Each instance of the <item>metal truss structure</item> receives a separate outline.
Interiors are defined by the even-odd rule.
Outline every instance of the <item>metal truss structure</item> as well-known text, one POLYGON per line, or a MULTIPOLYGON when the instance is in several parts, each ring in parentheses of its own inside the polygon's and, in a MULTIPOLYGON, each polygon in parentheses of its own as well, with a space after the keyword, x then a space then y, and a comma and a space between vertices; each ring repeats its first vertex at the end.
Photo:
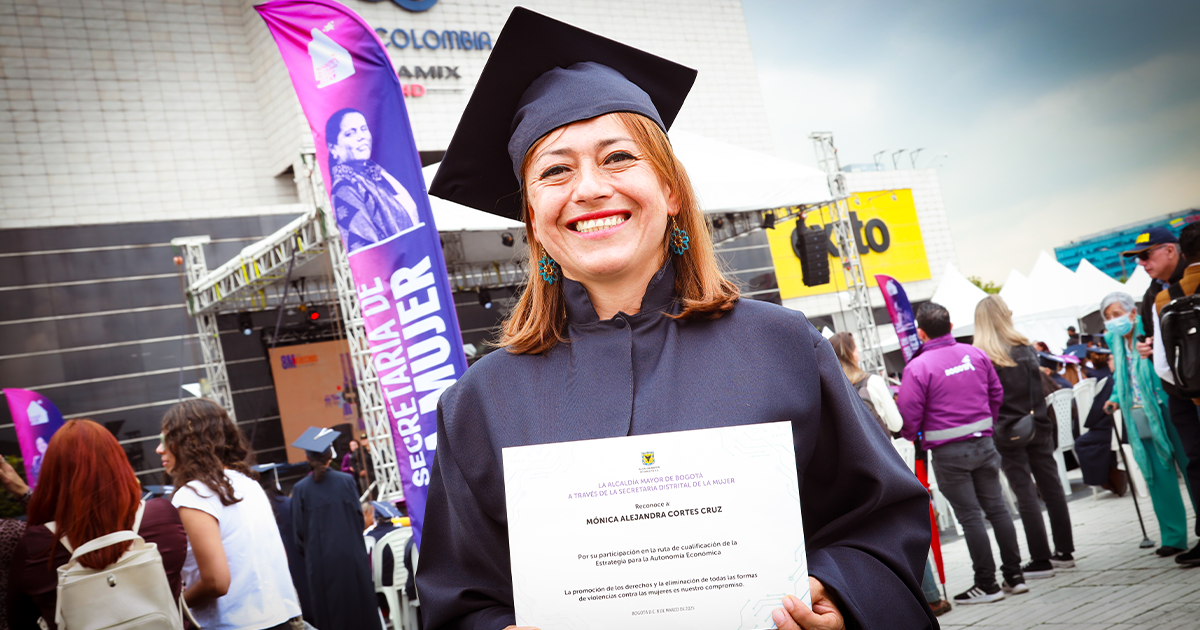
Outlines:
POLYGON ((326 242, 347 341, 350 349, 351 361, 357 383, 356 401, 370 445, 372 463, 375 473, 374 487, 380 500, 390 501, 403 499, 404 495, 398 468, 394 443, 383 395, 369 348, 360 302, 353 283, 346 250, 338 234, 333 214, 328 207, 328 199, 322 179, 316 167, 315 156, 305 154, 303 162, 304 174, 311 191, 311 199, 318 215, 323 222, 323 232, 330 235, 326 242))
MULTIPOLYGON (((236 422, 231 390, 217 323, 217 313, 213 310, 197 312, 190 308, 191 301, 189 298, 189 311, 196 319, 206 376, 206 380, 202 385, 202 391, 205 396, 215 401, 227 410, 231 418, 236 422)), ((202 281, 208 273, 203 246, 211 241, 209 236, 193 236, 173 239, 171 244, 180 249, 182 254, 180 262, 184 265, 187 282, 190 287, 202 281)))
POLYGON ((715 245, 743 237, 752 232, 765 229, 773 229, 775 224, 784 222, 797 217, 803 218, 807 210, 807 206, 792 206, 763 211, 745 211, 739 212, 707 215, 712 240, 715 245))
POLYGON ((833 200, 829 205, 831 212, 831 220, 850 302, 849 307, 854 319, 862 368, 865 372, 886 377, 883 348, 879 338, 862 262, 857 246, 857 240, 851 220, 844 175, 841 170, 832 132, 814 132, 809 137, 813 142, 819 167, 826 172, 833 200))
POLYGON ((295 166, 297 184, 306 212, 273 234, 243 249, 237 257, 211 270, 207 268, 203 247, 210 239, 206 236, 181 237, 171 241, 181 251, 187 279, 185 296, 189 313, 196 319, 207 379, 204 393, 235 416, 232 394, 217 325, 217 315, 238 312, 271 310, 284 304, 288 294, 286 281, 291 271, 321 257, 326 257, 334 283, 332 287, 319 283, 309 293, 309 301, 323 303, 337 299, 358 388, 355 394, 371 447, 377 497, 382 500, 397 500, 403 497, 389 422, 368 346, 359 302, 350 273, 347 256, 330 211, 322 180, 316 170, 314 155, 305 155, 295 166))

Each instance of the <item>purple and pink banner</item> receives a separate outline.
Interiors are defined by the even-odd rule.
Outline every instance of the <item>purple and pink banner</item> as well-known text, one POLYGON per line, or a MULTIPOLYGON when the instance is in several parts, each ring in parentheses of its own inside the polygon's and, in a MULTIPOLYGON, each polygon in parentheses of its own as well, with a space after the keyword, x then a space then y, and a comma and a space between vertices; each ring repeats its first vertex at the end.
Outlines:
POLYGON ((14 423, 20 449, 23 457, 27 483, 30 488, 35 488, 43 459, 49 443, 53 435, 64 423, 63 416, 51 401, 37 392, 21 389, 3 389, 3 393, 7 400, 14 423))
POLYGON ((389 419, 404 493, 418 546, 436 442, 436 407, 441 393, 463 375, 467 367, 452 295, 399 79, 378 35, 362 18, 340 4, 326 0, 276 0, 256 7, 279 47, 314 138, 316 154, 357 289, 369 343, 389 419))
POLYGON ((915 317, 909 300, 901 284, 890 276, 878 274, 874 276, 881 291, 895 331, 897 335, 905 364, 915 355, 921 344, 917 334, 917 327, 915 317))

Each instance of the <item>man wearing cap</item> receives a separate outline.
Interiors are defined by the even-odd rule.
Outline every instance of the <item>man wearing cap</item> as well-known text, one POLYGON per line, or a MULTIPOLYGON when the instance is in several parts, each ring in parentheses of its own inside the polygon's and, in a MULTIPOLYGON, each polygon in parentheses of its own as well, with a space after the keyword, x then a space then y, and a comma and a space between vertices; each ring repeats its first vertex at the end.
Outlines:
MULTIPOLYGON (((1122 252, 1122 256, 1135 256, 1153 281, 1141 300, 1140 314, 1143 328, 1138 334, 1137 351, 1144 358, 1153 359, 1155 332, 1158 322, 1156 303, 1157 296, 1173 283, 1181 282, 1189 263, 1181 255, 1180 241, 1165 227, 1152 227, 1136 237, 1134 249, 1122 252)), ((1170 379, 1164 378, 1161 383, 1168 396, 1168 407, 1172 423, 1178 432, 1186 455, 1189 461, 1186 472, 1194 504, 1200 491, 1200 414, 1195 403, 1181 394, 1170 379)), ((1200 544, 1176 558, 1176 562, 1188 566, 1200 564, 1200 544)), ((1194 530, 1200 537, 1200 520, 1194 530)))
MULTIPOLYGON (((1173 421, 1175 405, 1186 409, 1183 396, 1175 388, 1174 379, 1167 361, 1162 339, 1160 314, 1171 299, 1169 290, 1160 290, 1152 303, 1153 313, 1153 334, 1151 341, 1155 370, 1162 381, 1164 389, 1168 392, 1173 421)), ((1200 223, 1193 223, 1186 226, 1181 232, 1178 245, 1182 258, 1176 266, 1184 268, 1182 274, 1172 282, 1178 284, 1185 295, 1190 295, 1200 288, 1200 223)), ((1200 421, 1188 423, 1186 414, 1181 414, 1184 422, 1173 422, 1180 436, 1188 462, 1186 466, 1189 486, 1194 492, 1200 490, 1197 485, 1200 480, 1200 421)), ((1200 565, 1200 544, 1190 551, 1177 557, 1177 562, 1189 566, 1200 565)), ((1145 329, 1152 326, 1148 323, 1144 323, 1145 329)), ((1196 533, 1200 536, 1200 524, 1196 533)), ((1152 284, 1149 291, 1157 288, 1152 284)))

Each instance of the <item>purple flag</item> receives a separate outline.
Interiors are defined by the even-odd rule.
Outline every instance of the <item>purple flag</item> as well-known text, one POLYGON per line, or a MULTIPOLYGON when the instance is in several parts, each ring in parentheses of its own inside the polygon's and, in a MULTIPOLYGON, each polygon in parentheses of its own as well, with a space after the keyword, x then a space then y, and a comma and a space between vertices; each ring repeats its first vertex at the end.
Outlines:
POLYGON ((3 393, 7 399, 14 424, 25 467, 27 482, 30 488, 34 488, 51 437, 64 423, 62 415, 52 402, 37 392, 21 389, 4 389, 3 393))
POLYGON ((917 333, 916 321, 911 305, 901 284, 892 277, 885 275, 875 275, 876 282, 883 295, 887 309, 897 335, 904 360, 906 364, 915 354, 921 345, 917 333))
POLYGON ((276 0, 256 7, 279 47, 314 138, 317 158, 349 259, 351 274, 360 300, 368 339, 389 419, 403 489, 418 546, 436 442, 436 406, 441 393, 465 373, 466 363, 453 299, 399 79, 374 29, 346 7, 328 0, 276 0))

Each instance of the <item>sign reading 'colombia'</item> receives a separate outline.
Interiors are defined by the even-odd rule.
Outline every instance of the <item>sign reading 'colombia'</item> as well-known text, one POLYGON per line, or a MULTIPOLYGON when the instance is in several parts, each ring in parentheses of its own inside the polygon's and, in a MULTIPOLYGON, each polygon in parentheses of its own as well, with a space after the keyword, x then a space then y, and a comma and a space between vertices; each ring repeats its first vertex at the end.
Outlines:
POLYGON ((418 50, 422 49, 435 50, 443 49, 450 50, 491 50, 492 44, 490 33, 486 31, 450 30, 439 31, 427 28, 422 34, 415 29, 396 29, 374 28, 386 48, 409 49, 418 50))

